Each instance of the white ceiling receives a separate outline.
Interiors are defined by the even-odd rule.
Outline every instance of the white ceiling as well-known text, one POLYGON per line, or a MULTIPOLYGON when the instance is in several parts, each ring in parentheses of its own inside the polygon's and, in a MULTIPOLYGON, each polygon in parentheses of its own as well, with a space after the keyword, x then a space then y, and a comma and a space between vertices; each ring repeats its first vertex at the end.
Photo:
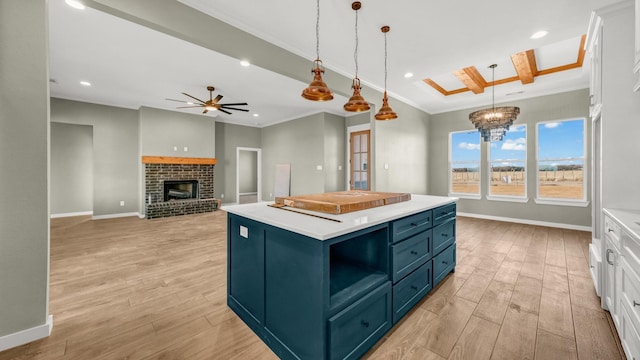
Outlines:
MULTIPOLYGON (((380 31, 382 25, 392 26, 388 36, 388 95, 433 114, 458 109, 491 104, 491 90, 477 96, 470 92, 445 97, 423 82, 423 78, 431 78, 448 90, 464 87, 451 72, 468 66, 475 66, 488 81, 492 78, 488 65, 497 62, 496 79, 516 75, 509 56, 514 53, 535 48, 538 68, 543 69, 576 61, 580 36, 586 32, 591 10, 605 6, 618 0, 541 0, 528 2, 508 0, 477 1, 469 0, 431 2, 412 0, 398 2, 365 0, 359 14, 359 76, 364 84, 380 90, 384 88, 384 37, 380 31), (536 41, 529 36, 539 30, 547 30, 549 35, 536 41), (403 78, 406 72, 415 73, 412 79, 403 78)), ((299 95, 308 84, 254 66, 241 67, 238 60, 90 8, 79 10, 67 6, 63 0, 50 0, 50 76, 57 81, 51 85, 51 96, 136 109, 143 106, 174 110, 176 103, 164 99, 188 99, 179 93, 185 92, 200 98, 207 97, 206 85, 213 85, 224 97, 220 103, 249 102, 250 113, 218 114, 216 120, 254 126, 263 126, 322 111, 349 116, 341 107, 348 99, 336 94, 333 101, 325 103, 308 102, 299 95), (91 81, 91 88, 78 85, 81 80, 91 81)), ((315 59, 315 0, 256 0, 180 0, 185 4, 310 60, 315 59)), ((348 0, 321 0, 320 56, 327 68, 351 78, 355 69, 353 56, 355 15, 348 0)), ((538 77, 533 84, 523 85, 519 82, 496 86, 496 103, 588 87, 588 60, 582 68, 538 77)), ((377 105, 381 99, 366 99, 377 105)), ((191 113, 199 113, 198 109, 185 109, 191 113)))

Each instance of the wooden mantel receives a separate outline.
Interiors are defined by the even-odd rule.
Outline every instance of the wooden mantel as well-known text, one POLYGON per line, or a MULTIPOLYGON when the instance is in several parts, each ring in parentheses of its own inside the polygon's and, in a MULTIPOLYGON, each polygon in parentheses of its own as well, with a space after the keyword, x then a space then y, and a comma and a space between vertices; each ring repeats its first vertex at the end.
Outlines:
POLYGON ((179 157, 157 156, 142 156, 142 163, 147 164, 178 164, 201 165, 215 165, 217 162, 216 158, 201 158, 179 157))

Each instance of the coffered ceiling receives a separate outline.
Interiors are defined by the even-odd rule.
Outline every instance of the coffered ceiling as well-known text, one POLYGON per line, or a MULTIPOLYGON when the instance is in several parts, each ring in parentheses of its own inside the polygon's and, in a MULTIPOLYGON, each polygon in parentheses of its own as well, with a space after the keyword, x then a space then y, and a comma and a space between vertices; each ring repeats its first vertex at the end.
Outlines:
MULTIPOLYGON (((496 86, 496 103, 588 87, 588 55, 581 66, 566 66, 577 62, 592 9, 603 7, 618 0, 541 0, 533 2, 506 0, 477 1, 473 0, 430 2, 411 0, 399 2, 367 0, 359 13, 359 75, 364 85, 380 90, 384 88, 384 38, 379 27, 388 24, 388 75, 387 88, 391 97, 433 114, 459 109, 488 105, 491 101, 491 91, 484 91, 491 79, 490 64, 497 64, 495 79, 516 79, 496 86), (538 30, 549 31, 546 37, 535 40, 529 37, 538 30), (568 67, 562 71, 547 71, 562 66, 568 67), (407 72, 413 73, 413 77, 405 78, 407 72)), ((311 79, 310 72, 296 79, 256 66, 242 67, 238 59, 222 54, 94 9, 76 10, 66 5, 63 0, 50 0, 50 73, 55 82, 51 87, 51 96, 130 108, 146 106, 175 110, 175 104, 165 98, 181 98, 181 92, 207 97, 206 85, 215 86, 226 102, 249 102, 250 113, 219 114, 215 120, 255 126, 263 126, 320 111, 349 115, 342 110, 350 89, 333 89, 337 97, 332 102, 316 103, 304 99, 299 95, 311 79), (91 81, 92 87, 79 86, 79 80, 91 81)), ((309 71, 315 54, 315 26, 316 2, 312 0, 234 0, 180 0, 182 4, 215 18, 309 60, 309 71)), ((354 13, 348 0, 321 0, 320 56, 327 68, 349 79, 354 75, 354 13)), ((225 34, 210 34, 226 46, 238 48, 239 44, 225 43, 225 34)), ((366 98, 379 107, 380 98, 366 98)), ((252 54, 248 50, 245 58, 251 61, 252 54)), ((198 110, 184 109, 195 114, 198 110)))

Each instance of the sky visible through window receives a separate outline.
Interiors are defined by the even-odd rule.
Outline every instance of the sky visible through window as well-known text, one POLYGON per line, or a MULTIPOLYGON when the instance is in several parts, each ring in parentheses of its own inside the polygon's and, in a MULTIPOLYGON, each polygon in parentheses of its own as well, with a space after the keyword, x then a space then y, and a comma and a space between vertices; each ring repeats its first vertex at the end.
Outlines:
POLYGON ((461 168, 468 167, 469 164, 454 164, 461 162, 476 162, 480 160, 480 136, 478 131, 471 131, 467 132, 457 132, 451 134, 451 159, 453 163, 452 168, 461 168))
MULTIPOLYGON (((541 160, 547 159, 580 158, 584 157, 584 120, 572 120, 566 121, 538 123, 538 159, 541 160)), ((564 161, 555 163, 555 165, 560 165, 575 164, 576 162, 572 161, 564 161)))
MULTIPOLYGON (((513 125, 505 135, 502 141, 498 142, 492 142, 490 154, 492 162, 499 161, 505 161, 504 166, 510 165, 507 161, 517 160, 526 161, 526 150, 527 146, 526 133, 526 125, 513 125)), ((493 164, 497 166, 501 164, 493 164)))

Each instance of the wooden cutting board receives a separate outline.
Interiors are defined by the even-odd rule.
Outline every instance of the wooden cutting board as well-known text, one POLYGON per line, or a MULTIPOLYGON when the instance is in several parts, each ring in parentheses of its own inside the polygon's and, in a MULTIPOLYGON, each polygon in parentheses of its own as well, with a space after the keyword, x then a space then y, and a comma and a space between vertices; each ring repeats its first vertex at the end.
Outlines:
POLYGON ((372 208, 410 200, 412 195, 405 193, 371 192, 367 191, 341 191, 316 194, 282 197, 276 197, 275 202, 277 205, 322 212, 332 214, 340 214, 372 208))

